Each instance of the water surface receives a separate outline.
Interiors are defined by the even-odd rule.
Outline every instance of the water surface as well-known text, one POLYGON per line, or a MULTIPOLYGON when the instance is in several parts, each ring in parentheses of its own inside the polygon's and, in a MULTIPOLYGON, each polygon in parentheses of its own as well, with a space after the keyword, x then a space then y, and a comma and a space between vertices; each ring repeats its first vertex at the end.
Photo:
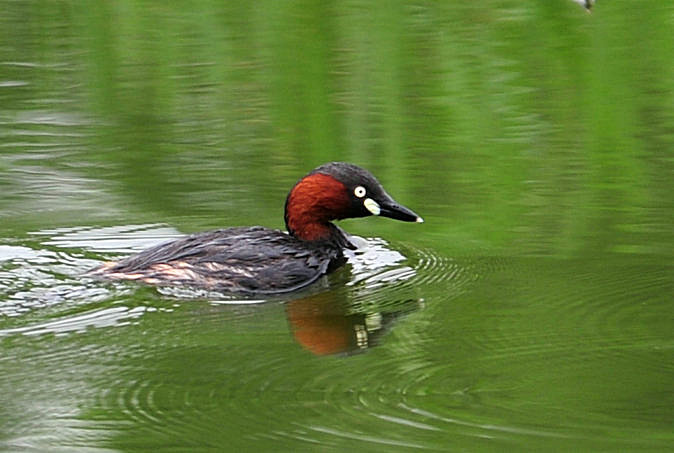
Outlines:
POLYGON ((0 328, 0 451, 418 451, 502 451, 506 450, 665 451, 674 443, 673 203, 674 53, 670 44, 673 8, 665 2, 600 2, 590 15, 570 0, 543 2, 394 3, 386 7, 355 1, 331 5, 306 2, 247 4, 142 5, 125 0, 87 9, 68 2, 0 1, 0 328), (425 217, 421 225, 374 218, 341 221, 341 227, 364 238, 365 248, 350 256, 349 264, 305 292, 277 298, 244 298, 189 289, 102 282, 82 276, 91 267, 190 232, 237 225, 283 226, 283 205, 287 191, 307 171, 330 160, 346 160, 370 169, 396 199, 425 217))

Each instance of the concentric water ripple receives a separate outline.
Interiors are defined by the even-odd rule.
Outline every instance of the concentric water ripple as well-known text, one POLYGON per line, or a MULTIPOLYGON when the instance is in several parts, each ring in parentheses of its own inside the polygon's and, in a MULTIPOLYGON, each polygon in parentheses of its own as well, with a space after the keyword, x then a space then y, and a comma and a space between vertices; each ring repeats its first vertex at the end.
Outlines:
MULTIPOLYGON (((491 274, 492 266, 473 265, 470 275, 479 275, 489 283, 469 296, 462 307, 433 304, 414 315, 414 322, 404 324, 393 332, 387 348, 377 350, 377 360, 352 373, 330 370, 307 386, 322 390, 325 399, 317 403, 316 420, 282 436, 324 445, 347 439, 371 445, 404 445, 410 448, 448 449, 454 435, 478 439, 490 438, 533 445, 570 445, 576 442, 632 446, 665 445, 665 440, 637 438, 641 428, 610 430, 625 425, 624 417, 641 404, 638 396, 669 381, 672 362, 665 359, 672 351, 668 302, 662 298, 663 288, 671 286, 671 269, 639 265, 607 270, 605 263, 570 263, 512 260, 511 266, 491 274), (604 363, 607 370, 624 370, 626 377, 641 369, 651 378, 628 385, 620 374, 605 376, 598 364, 604 363), (485 311, 485 306, 492 306, 493 318, 472 327, 471 313, 485 311), (604 397, 615 388, 613 403, 600 410, 604 397), (546 291, 532 287, 528 276, 534 274, 546 291), (534 419, 530 415, 545 406, 546 418, 534 419), (446 344, 448 339, 453 348, 437 349, 435 345, 446 344), (368 426, 370 435, 355 426, 368 426), (585 400, 594 410, 583 410, 585 400), (466 302, 474 304, 465 314, 466 302), (437 319, 446 319, 449 324, 438 323, 437 319), (576 381, 579 385, 569 387, 567 383, 576 381), (627 277, 633 284, 624 286, 627 277), (454 315, 438 316, 443 311, 454 315), (554 403, 562 398, 567 404, 554 403), (611 295, 607 302, 604 291, 611 295)), ((668 415, 667 402, 659 407, 643 407, 643 413, 668 415)), ((632 420, 655 421, 655 415, 645 420, 635 414, 632 420)))
POLYGON ((177 234, 159 225, 101 229, 75 228, 36 233, 44 248, 28 241, 9 244, 0 249, 0 280, 6 299, 0 340, 15 345, 14 355, 0 358, 2 368, 21 357, 13 372, 0 373, 8 386, 34 385, 37 390, 25 394, 36 399, 47 384, 24 379, 38 368, 51 372, 59 387, 48 386, 63 407, 61 419, 49 408, 27 411, 28 400, 15 401, 10 409, 31 415, 3 428, 17 434, 5 445, 47 445, 43 432, 27 433, 40 417, 52 428, 71 426, 58 441, 78 446, 92 441, 103 448, 145 451, 169 444, 185 450, 222 447, 242 448, 256 441, 272 442, 280 449, 357 449, 370 451, 411 450, 453 451, 455 446, 473 446, 485 441, 542 448, 553 446, 563 449, 579 442, 598 447, 662 447, 666 440, 639 436, 668 418, 671 399, 663 390, 672 372, 669 304, 661 294, 672 289, 671 270, 648 262, 616 264, 530 259, 448 258, 435 252, 367 238, 364 248, 349 258, 349 264, 307 292, 286 299, 245 300, 175 288, 156 289, 130 284, 110 285, 78 278, 101 256, 123 254, 177 234), (640 407, 643 394, 660 390, 662 406, 640 407), (648 377, 634 382, 621 376, 633 376, 636 368, 648 377), (71 373, 79 374, 80 393, 68 379, 71 373))
MULTIPOLYGON (((364 252, 365 260, 353 260, 349 271, 334 277, 337 287, 327 292, 311 292, 301 298, 250 309, 246 318, 237 317, 240 310, 231 300, 223 306, 219 300, 206 312, 196 304, 194 318, 189 309, 163 315, 171 327, 165 334, 152 334, 152 343, 143 345, 132 336, 123 341, 135 346, 125 351, 101 379, 91 378, 90 385, 103 391, 96 396, 89 416, 98 426, 133 437, 123 426, 133 426, 133 430, 158 439, 182 436, 187 444, 213 432, 213 420, 227 418, 232 430, 247 432, 243 439, 274 438, 295 442, 300 431, 305 431, 307 441, 326 442, 325 434, 338 431, 343 438, 386 446, 422 447, 420 443, 356 432, 317 424, 306 429, 296 420, 288 426, 288 410, 322 417, 326 404, 335 405, 327 395, 339 393, 340 384, 327 374, 325 383, 334 391, 313 388, 313 381, 307 381, 302 366, 289 366, 288 353, 304 360, 311 358, 288 339, 288 330, 298 318, 291 316, 313 311, 311 328, 321 336, 324 325, 316 324, 316 307, 320 307, 330 320, 346 319, 350 330, 355 324, 362 327, 355 346, 360 350, 374 345, 398 317, 424 308, 413 280, 419 277, 416 271, 417 262, 390 249, 383 241, 373 240, 371 250, 364 252), (251 353, 235 332, 221 329, 223 309, 235 315, 239 334, 250 335, 245 326, 256 326, 265 319, 278 324, 275 336, 254 353, 255 361, 247 360, 251 353), (222 346, 189 346, 174 335, 180 329, 182 338, 217 335, 224 340, 222 346), (263 417, 270 424, 255 430, 249 429, 263 417), (118 414, 117 419, 99 418, 97 413, 118 414), (400 291, 381 294, 382 288, 393 288, 400 291), (348 285, 338 285, 344 277, 348 279, 348 285)), ((149 311, 157 311, 155 307, 115 305, 111 307, 77 313, 48 321, 4 330, 6 335, 19 334, 39 336, 50 333, 85 333, 97 327, 102 331, 112 326, 123 327, 149 311)), ((123 236, 116 245, 99 247, 101 243, 110 244, 108 235, 81 228, 39 233, 48 238, 48 245, 71 249, 84 244, 90 249, 119 252, 128 249, 123 236)), ((96 367, 109 362, 110 352, 85 353, 68 357, 68 361, 83 362, 96 367)), ((434 265, 426 264, 423 270, 440 269, 451 276, 442 278, 462 286, 456 265, 446 265, 437 260, 434 265)), ((108 297, 130 295, 134 285, 109 288, 108 297)), ((32 258, 35 253, 20 248, 14 259, 32 258)), ((57 365, 64 356, 52 350, 48 361, 57 365)), ((394 419, 384 415, 376 417, 384 425, 394 419)), ((74 258, 74 266, 83 267, 80 260, 74 258)), ((60 260, 52 255, 52 268, 60 260)), ((258 334, 253 331, 255 344, 259 344, 258 334)), ((181 297, 176 293, 168 293, 172 297, 181 297)))

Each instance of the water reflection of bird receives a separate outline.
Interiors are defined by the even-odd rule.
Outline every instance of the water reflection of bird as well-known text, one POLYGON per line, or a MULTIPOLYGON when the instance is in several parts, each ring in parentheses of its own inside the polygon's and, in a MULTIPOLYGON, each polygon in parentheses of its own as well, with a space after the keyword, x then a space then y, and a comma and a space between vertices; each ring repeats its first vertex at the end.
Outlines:
POLYGON ((110 262, 90 271, 88 275, 115 280, 134 280, 157 285, 188 285, 220 291, 250 294, 271 294, 289 292, 305 287, 346 262, 342 250, 356 248, 349 236, 330 221, 335 220, 376 215, 409 222, 423 222, 420 216, 393 200, 370 172, 351 164, 334 162, 320 166, 298 181, 287 196, 285 207, 285 221, 288 233, 261 227, 238 227, 194 234, 174 241, 156 246, 117 262, 110 262))
POLYGON ((304 348, 317 355, 324 355, 361 352, 377 344, 382 335, 389 330, 395 321, 402 316, 420 308, 420 301, 411 299, 396 304, 385 311, 379 311, 375 308, 365 309, 349 303, 344 300, 344 294, 339 294, 334 291, 329 291, 286 302, 286 314, 295 340, 304 348))

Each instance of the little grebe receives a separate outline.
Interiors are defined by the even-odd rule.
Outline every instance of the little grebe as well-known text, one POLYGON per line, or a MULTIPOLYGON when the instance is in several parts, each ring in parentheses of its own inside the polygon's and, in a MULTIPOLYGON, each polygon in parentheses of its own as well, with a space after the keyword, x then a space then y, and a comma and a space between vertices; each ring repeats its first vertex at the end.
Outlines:
POLYGON ((285 205, 285 223, 289 234, 259 226, 249 227, 237 227, 193 234, 186 237, 152 247, 140 253, 117 262, 109 262, 90 271, 88 275, 117 280, 135 280, 155 285, 188 285, 220 291, 250 294, 270 294, 290 292, 305 287, 343 264, 346 260, 342 252, 344 248, 355 249, 348 235, 330 221, 335 220, 376 215, 409 222, 423 222, 422 218, 393 199, 371 173, 355 165, 339 162, 332 162, 316 168, 296 183, 287 197, 285 205))

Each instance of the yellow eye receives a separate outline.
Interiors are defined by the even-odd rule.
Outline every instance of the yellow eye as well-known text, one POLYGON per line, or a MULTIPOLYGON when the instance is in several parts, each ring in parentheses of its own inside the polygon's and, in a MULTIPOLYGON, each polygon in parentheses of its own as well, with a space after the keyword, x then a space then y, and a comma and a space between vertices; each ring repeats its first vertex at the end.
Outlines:
POLYGON ((363 198, 366 194, 366 190, 363 186, 359 186, 355 188, 354 192, 355 196, 359 198, 363 198))

